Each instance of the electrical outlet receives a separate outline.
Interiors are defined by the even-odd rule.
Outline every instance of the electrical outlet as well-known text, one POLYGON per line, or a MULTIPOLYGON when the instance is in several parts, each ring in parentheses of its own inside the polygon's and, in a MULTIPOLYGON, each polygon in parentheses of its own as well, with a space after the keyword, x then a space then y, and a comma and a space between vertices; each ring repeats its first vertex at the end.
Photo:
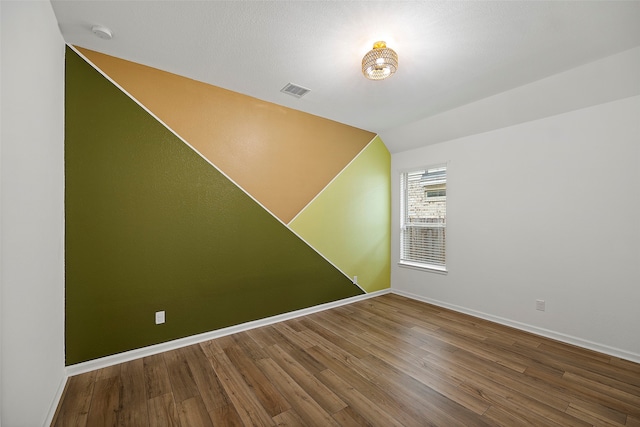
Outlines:
POLYGON ((546 305, 545 301, 543 300, 536 300, 536 310, 541 311, 545 311, 546 305))
POLYGON ((161 324, 165 323, 165 311, 159 311, 155 313, 155 324, 161 324))
POLYGON ((353 281, 354 284, 358 284, 358 276, 354 276, 353 281))

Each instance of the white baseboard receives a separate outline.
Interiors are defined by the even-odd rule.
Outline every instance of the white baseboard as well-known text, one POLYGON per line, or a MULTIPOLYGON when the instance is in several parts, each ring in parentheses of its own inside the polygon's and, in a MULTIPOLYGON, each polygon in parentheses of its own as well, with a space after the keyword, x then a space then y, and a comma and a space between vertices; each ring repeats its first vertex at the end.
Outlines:
POLYGON ((323 304, 278 315, 204 333, 145 347, 72 365, 66 367, 67 377, 76 375, 156 354, 195 344, 232 334, 315 313, 359 301, 390 293, 390 289, 378 291, 323 304))
POLYGON ((630 352, 620 349, 597 343, 554 331, 496 316, 463 307, 432 299, 392 288, 391 293, 452 310, 496 323, 511 327, 562 342, 627 360, 640 364, 640 354, 630 352))
POLYGON ((68 377, 66 373, 61 379, 59 384, 54 398, 48 412, 47 416, 43 425, 45 427, 51 426, 54 417, 58 406, 64 392, 67 383, 68 377))

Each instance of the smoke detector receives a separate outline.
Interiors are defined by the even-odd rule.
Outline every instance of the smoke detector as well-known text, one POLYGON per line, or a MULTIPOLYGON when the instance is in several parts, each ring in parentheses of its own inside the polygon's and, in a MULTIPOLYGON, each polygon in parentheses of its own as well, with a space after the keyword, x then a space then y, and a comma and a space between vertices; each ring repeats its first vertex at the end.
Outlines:
POLYGON ((92 28, 92 32, 98 37, 105 40, 111 40, 113 36, 112 32, 109 28, 102 26, 98 25, 94 25, 92 28))

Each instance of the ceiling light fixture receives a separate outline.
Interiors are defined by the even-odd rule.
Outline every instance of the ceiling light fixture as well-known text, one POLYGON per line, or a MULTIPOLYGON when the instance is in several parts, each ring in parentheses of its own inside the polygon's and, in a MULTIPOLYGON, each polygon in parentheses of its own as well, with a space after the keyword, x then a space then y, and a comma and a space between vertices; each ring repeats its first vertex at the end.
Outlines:
POLYGON ((372 80, 381 80, 389 77, 397 71, 398 65, 398 54, 393 50, 386 47, 386 42, 382 41, 378 41, 373 44, 373 49, 364 56, 362 60, 362 72, 365 77, 372 80))

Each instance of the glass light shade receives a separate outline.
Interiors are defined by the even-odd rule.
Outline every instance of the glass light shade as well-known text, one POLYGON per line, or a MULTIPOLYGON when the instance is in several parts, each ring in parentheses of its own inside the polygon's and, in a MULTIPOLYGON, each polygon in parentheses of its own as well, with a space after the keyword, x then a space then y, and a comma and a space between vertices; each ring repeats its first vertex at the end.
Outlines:
POLYGON ((365 77, 372 80, 381 80, 390 76, 396 72, 398 67, 398 56, 394 50, 386 47, 386 43, 383 41, 379 41, 374 44, 373 49, 364 56, 362 60, 362 72, 365 77))

